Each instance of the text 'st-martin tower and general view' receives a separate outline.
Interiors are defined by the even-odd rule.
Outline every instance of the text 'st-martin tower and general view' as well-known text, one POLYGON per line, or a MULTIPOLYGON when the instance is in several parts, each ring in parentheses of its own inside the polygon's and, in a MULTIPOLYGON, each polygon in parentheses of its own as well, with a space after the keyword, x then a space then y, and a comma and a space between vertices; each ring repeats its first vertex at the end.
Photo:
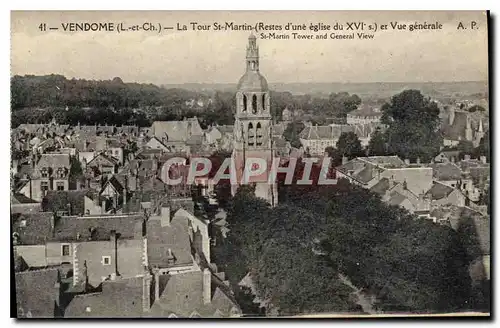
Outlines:
MULTIPOLYGON (((234 129, 235 136, 234 141, 233 157, 237 174, 237 180, 240 184, 244 175, 245 164, 249 158, 262 159, 268 164, 263 174, 249 175, 247 182, 254 185, 256 196, 265 199, 274 207, 277 203, 277 186, 275 181, 269 184, 269 174, 274 156, 272 141, 272 119, 270 107, 270 96, 267 81, 259 72, 259 49, 256 42, 256 38, 252 33, 248 40, 246 56, 246 71, 239 81, 236 96, 236 113, 234 129)), ((246 169, 255 170, 260 170, 257 163, 246 169)), ((238 185, 232 185, 233 196, 236 192, 238 185)))

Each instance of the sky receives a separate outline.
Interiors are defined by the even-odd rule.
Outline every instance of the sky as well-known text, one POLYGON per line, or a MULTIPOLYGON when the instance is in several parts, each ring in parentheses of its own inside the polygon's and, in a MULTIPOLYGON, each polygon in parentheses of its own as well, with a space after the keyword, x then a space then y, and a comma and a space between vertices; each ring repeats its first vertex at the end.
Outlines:
MULTIPOLYGON (((345 30, 333 33, 350 34, 347 30, 347 22, 362 22, 378 26, 373 39, 339 40, 335 39, 317 40, 272 40, 260 38, 262 31, 255 32, 260 51, 260 71, 270 83, 340 82, 345 83, 368 82, 419 82, 484 81, 488 79, 488 53, 486 13, 461 11, 408 12, 394 11, 308 11, 241 11, 237 12, 219 11, 111 11, 105 12, 63 11, 11 12, 11 75, 26 75, 62 74, 66 77, 105 80, 119 76, 123 81, 160 84, 205 83, 236 83, 245 70, 245 52, 249 31, 213 31, 214 22, 256 25, 259 21, 266 25, 307 24, 342 24, 345 30), (150 22, 154 25, 173 26, 173 30, 158 32, 137 31, 121 32, 64 32, 60 24, 73 22, 110 22, 116 25, 121 21, 126 27, 150 22), (393 31, 390 22, 401 24, 442 23, 442 30, 393 31), (210 31, 177 31, 176 24, 190 26, 190 22, 211 25, 210 31), (39 31, 39 25, 46 23, 47 31, 39 31), (460 21, 468 29, 456 29, 460 21), (379 30, 382 24, 389 25, 386 31, 379 30), (472 21, 477 22, 476 29, 469 28, 472 21), (57 26, 59 30, 47 30, 57 26)), ((279 34, 285 33, 291 36, 291 31, 273 31, 279 34)), ((301 34, 312 34, 312 31, 300 31, 301 34)), ((357 32, 372 33, 366 30, 357 32)))

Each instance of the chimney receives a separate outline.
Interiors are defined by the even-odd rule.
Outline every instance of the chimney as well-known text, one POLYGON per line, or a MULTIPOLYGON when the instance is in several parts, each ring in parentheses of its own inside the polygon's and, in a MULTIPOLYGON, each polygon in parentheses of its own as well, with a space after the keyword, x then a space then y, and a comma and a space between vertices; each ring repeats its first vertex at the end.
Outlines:
POLYGON ((170 225, 171 218, 170 217, 170 207, 164 206, 162 206, 160 210, 160 217, 161 227, 165 227, 170 225))
POLYGON ((55 214, 54 214, 50 216, 50 220, 51 230, 53 234, 55 231, 55 214))
POLYGON ((143 296, 142 298, 143 312, 146 312, 150 310, 151 306, 151 280, 152 278, 150 274, 148 273, 147 272, 143 278, 143 296))
POLYGON ((58 280, 54 285, 54 300, 56 304, 56 308, 60 309, 59 308, 61 305, 61 298, 62 296, 61 285, 59 281, 59 273, 58 275, 58 280))
POLYGON ((72 208, 70 203, 67 203, 67 211, 69 216, 73 215, 72 214, 72 208))
POLYGON ((449 125, 452 125, 454 121, 455 115, 455 111, 454 107, 450 106, 449 113, 449 125))
POLYGON ((207 304, 211 303, 211 274, 209 269, 207 268, 206 267, 203 271, 203 300, 204 304, 207 304))
POLYGON ((114 271, 111 275, 111 280, 115 280, 118 275, 119 277, 118 268, 118 260, 117 255, 118 257, 117 246, 117 235, 115 230, 111 230, 110 235, 110 242, 113 249, 113 256, 110 261, 114 261, 114 271))
POLYGON ((155 292, 155 301, 156 301, 160 298, 159 289, 159 279, 160 277, 158 269, 153 269, 154 274, 155 292))
POLYGON ((128 189, 128 177, 126 174, 124 178, 124 182, 123 199, 123 206, 125 207, 127 203, 128 189))
MULTIPOLYGON (((106 210, 106 201, 104 200, 102 200, 101 205, 101 214, 105 214, 106 210)), ((99 197, 98 195, 97 197, 99 197)))
POLYGON ((487 157, 485 156, 480 156, 480 160, 483 164, 487 164, 487 157))

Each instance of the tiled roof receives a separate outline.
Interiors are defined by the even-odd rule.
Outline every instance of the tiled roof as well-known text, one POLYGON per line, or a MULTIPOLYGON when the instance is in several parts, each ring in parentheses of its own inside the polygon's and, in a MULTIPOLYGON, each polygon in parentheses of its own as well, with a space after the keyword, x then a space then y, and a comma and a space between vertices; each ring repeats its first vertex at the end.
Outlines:
POLYGON ((69 154, 42 154, 40 159, 38 163, 37 164, 38 167, 49 167, 53 168, 60 167, 64 167, 69 168, 70 166, 70 158, 69 154))
POLYGON ((92 240, 109 240, 111 235, 110 233, 114 230, 121 239, 133 239, 142 236, 143 224, 144 219, 142 215, 122 215, 110 216, 104 215, 102 216, 68 217, 62 217, 57 220, 55 230, 54 239, 60 241, 66 241, 77 240, 78 234, 81 240, 90 240, 92 235, 92 240))
MULTIPOLYGON (((168 316, 173 313, 178 317, 190 317, 193 313, 197 313, 200 317, 215 317, 217 312, 222 316, 229 316, 230 310, 234 307, 239 310, 238 305, 232 302, 220 288, 212 284, 211 289, 215 288, 210 304, 204 304, 202 295, 203 293, 203 272, 199 271, 189 272, 173 275, 169 275, 165 288, 162 293, 159 300, 156 301, 151 309, 151 316, 156 317, 168 316)), ((214 280, 213 274, 211 279, 214 280)))
POLYGON ((93 159, 87 163, 87 167, 90 167, 94 165, 100 165, 104 164, 114 166, 112 165, 117 165, 118 163, 116 159, 103 153, 98 153, 93 159))
POLYGON ((169 249, 170 249, 175 259, 174 265, 187 265, 192 263, 191 248, 189 236, 188 219, 183 217, 174 217, 171 221, 169 225, 162 227, 160 220, 151 216, 147 223, 148 255, 148 261, 151 266, 164 267, 169 267, 167 255, 169 249))
POLYGON ((434 182, 433 186, 431 188, 427 193, 427 194, 432 196, 432 200, 439 200, 448 196, 454 189, 454 188, 438 182, 434 182))
POLYGON ((124 176, 122 175, 115 174, 109 179, 108 180, 103 187, 103 191, 105 189, 108 184, 109 184, 114 188, 117 193, 122 194, 122 193, 125 188, 125 183, 124 176))
POLYGON ((44 269, 42 270, 27 271, 16 273, 15 277, 16 295, 17 311, 18 317, 25 318, 53 318, 56 314, 55 302, 58 295, 56 285, 59 281, 58 269, 44 269))
POLYGON ((102 318, 125 317, 141 317, 143 312, 143 305, 142 301, 143 291, 143 276, 125 279, 118 279, 114 281, 104 281, 102 285, 102 292, 87 294, 76 295, 69 304, 65 311, 65 317, 97 317, 102 318))
POLYGON ((39 212, 40 213, 20 214, 11 214, 12 226, 12 231, 18 235, 17 244, 22 245, 38 245, 45 244, 46 241, 52 237, 52 231, 53 213, 39 212))
POLYGON ((402 160, 397 156, 371 156, 367 157, 360 157, 358 158, 385 168, 402 168, 407 166, 403 160, 402 160))
POLYGON ((33 204, 40 203, 22 194, 13 194, 11 197, 11 204, 33 204))
POLYGON ((162 139, 163 137, 167 137, 168 142, 185 141, 189 139, 193 135, 202 135, 202 130, 197 120, 191 119, 180 121, 154 121, 151 127, 156 137, 162 139))
POLYGON ((375 184, 375 185, 370 188, 370 192, 371 191, 380 195, 384 195, 386 191, 390 188, 390 183, 388 179, 386 178, 382 178, 382 179, 375 184))
POLYGON ((403 201, 407 199, 406 197, 397 192, 394 192, 390 194, 390 199, 389 197, 388 203, 391 205, 400 205, 403 201))
POLYGON ((433 176, 436 180, 445 181, 454 180, 458 180, 461 178, 462 174, 460 167, 459 167, 453 163, 437 163, 429 165, 433 168, 433 176))

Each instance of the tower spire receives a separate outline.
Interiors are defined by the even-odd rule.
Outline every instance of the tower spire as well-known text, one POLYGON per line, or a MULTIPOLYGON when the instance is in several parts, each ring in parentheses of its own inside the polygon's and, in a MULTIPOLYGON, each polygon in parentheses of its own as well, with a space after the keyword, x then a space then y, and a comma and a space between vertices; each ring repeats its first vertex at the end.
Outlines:
POLYGON ((252 33, 251 33, 248 39, 247 51, 246 55, 247 71, 259 71, 259 49, 256 42, 256 38, 254 34, 252 33))

